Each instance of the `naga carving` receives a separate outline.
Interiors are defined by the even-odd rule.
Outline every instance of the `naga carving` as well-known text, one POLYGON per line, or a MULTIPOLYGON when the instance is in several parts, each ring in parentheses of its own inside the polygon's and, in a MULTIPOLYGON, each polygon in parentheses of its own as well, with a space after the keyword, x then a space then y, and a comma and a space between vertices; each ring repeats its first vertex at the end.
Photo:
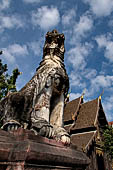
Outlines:
POLYGON ((2 129, 9 131, 15 130, 21 127, 25 129, 29 129, 33 131, 36 135, 39 134, 49 138, 53 138, 57 140, 61 140, 63 143, 68 144, 70 143, 70 137, 66 131, 63 127, 63 118, 64 102, 66 98, 69 86, 69 79, 65 69, 64 62, 64 54, 65 50, 64 45, 64 38, 65 40, 64 34, 59 34, 55 29, 51 32, 47 32, 44 46, 43 51, 43 58, 38 67, 35 74, 32 78, 20 91, 10 94, 0 102, 0 113, 2 117, 3 124, 2 129))

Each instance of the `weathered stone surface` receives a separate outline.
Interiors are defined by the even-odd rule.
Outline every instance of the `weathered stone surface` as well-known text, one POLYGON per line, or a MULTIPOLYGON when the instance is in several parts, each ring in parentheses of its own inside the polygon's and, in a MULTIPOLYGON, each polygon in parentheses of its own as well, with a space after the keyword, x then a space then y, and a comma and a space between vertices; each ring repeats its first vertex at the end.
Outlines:
POLYGON ((16 131, 14 131, 10 133, 0 130, 0 170, 22 170, 26 169, 30 170, 53 169, 55 170, 60 169, 71 169, 69 170, 74 169, 76 170, 78 168, 82 170, 88 165, 89 161, 85 155, 81 152, 73 149, 70 147, 64 146, 61 142, 57 142, 54 140, 39 136, 34 135, 34 132, 28 131, 30 130, 25 130, 21 128, 20 128, 16 131))
POLYGON ((20 91, 10 94, 3 99, 0 103, 0 114, 2 118, 2 129, 8 131, 15 130, 21 127, 25 129, 29 129, 34 130, 35 134, 39 134, 45 137, 52 138, 56 138, 56 140, 60 140, 65 143, 70 143, 70 137, 66 130, 64 129, 63 125, 63 119, 64 105, 66 98, 69 86, 69 80, 64 64, 64 51, 65 53, 64 42, 65 38, 63 34, 58 33, 58 31, 54 30, 51 32, 47 32, 45 39, 45 42, 43 50, 43 57, 38 68, 37 69, 35 74, 32 78, 20 91))
POLYGON ((63 126, 64 124, 63 120, 64 106, 69 86, 69 79, 65 69, 64 62, 64 51, 65 53, 64 44, 64 34, 60 34, 55 30, 46 34, 46 38, 43 50, 43 58, 35 74, 32 78, 20 91, 10 94, 0 102, 0 113, 2 117, 3 124, 2 129, 4 130, 0 130, 0 170, 40 170, 44 169, 49 170, 57 170, 61 169, 70 170, 85 170, 85 169, 89 162, 86 156, 80 151, 71 148, 66 146, 70 143, 70 137, 66 130, 65 130, 63 126), (65 145, 64 147, 63 142, 65 145))

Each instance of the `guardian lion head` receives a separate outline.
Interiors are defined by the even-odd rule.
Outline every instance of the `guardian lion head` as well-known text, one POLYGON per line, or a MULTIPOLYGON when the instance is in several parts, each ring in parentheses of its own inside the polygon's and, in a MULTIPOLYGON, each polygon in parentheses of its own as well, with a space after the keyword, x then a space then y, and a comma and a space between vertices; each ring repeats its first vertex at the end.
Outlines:
POLYGON ((59 34, 57 30, 53 30, 52 32, 47 32, 45 39, 46 39, 45 42, 43 50, 43 59, 46 55, 50 55, 51 50, 53 52, 53 56, 55 55, 59 56, 63 61, 64 59, 64 54, 65 50, 64 45, 64 41, 65 39, 64 34, 59 34))

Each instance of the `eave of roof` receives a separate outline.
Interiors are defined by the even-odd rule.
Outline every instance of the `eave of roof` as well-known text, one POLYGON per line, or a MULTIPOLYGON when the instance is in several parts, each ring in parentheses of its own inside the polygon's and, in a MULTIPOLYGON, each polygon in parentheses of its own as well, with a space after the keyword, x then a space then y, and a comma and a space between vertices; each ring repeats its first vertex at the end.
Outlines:
POLYGON ((81 104, 81 106, 79 110, 79 114, 78 114, 76 122, 74 128, 73 126, 73 130, 77 129, 86 128, 92 127, 96 126, 94 125, 97 119, 99 107, 99 104, 98 99, 97 99, 81 104))
MULTIPOLYGON (((71 142, 75 145, 76 145, 80 148, 84 149, 85 150, 89 150, 89 148, 93 141, 96 140, 97 134, 98 129, 99 131, 99 124, 101 127, 106 125, 107 124, 108 124, 104 111, 102 106, 101 99, 99 98, 97 98, 91 101, 85 102, 87 103, 80 104, 79 110, 76 119, 75 124, 73 127, 72 124, 67 124, 65 127, 66 130, 69 131, 71 135, 71 142), (71 127, 71 131, 70 131, 70 127, 71 127)), ((65 114, 68 114, 68 116, 71 116, 76 109, 79 103, 80 99, 81 98, 77 98, 77 99, 68 103, 68 107, 66 109, 65 114)), ((71 120, 71 117, 70 118, 71 120)))
POLYGON ((107 123, 110 125, 113 125, 113 121, 107 123))
POLYGON ((91 132, 87 132, 75 134, 74 133, 71 137, 71 142, 74 146, 75 145, 82 150, 86 152, 89 150, 90 145, 92 145, 92 142, 96 140, 97 132, 98 131, 89 131, 91 132))
POLYGON ((64 109, 64 122, 72 120, 72 115, 74 115, 77 110, 78 108, 79 110, 79 106, 82 102, 81 97, 78 98, 73 100, 67 103, 64 109))

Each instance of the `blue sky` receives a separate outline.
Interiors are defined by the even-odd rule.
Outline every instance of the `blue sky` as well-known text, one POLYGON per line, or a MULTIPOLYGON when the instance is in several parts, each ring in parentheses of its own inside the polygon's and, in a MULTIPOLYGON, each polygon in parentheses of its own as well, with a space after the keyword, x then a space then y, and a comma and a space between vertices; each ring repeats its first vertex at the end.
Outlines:
POLYGON ((8 64, 9 74, 14 68, 18 67, 23 74, 18 78, 17 85, 18 90, 26 84, 30 80, 39 64, 40 60, 41 61, 45 36, 46 32, 56 28, 60 32, 65 34, 65 46, 66 50, 65 57, 65 63, 68 75, 69 74, 71 91, 70 100, 80 96, 85 89, 87 89, 83 100, 88 101, 97 98, 101 93, 104 88, 104 94, 102 97, 102 102, 108 121, 112 121, 113 119, 113 51, 113 0, 55 0, 57 1, 49 0, 1 0, 0 7, 0 49, 2 49, 4 53, 1 57, 3 62, 8 64))

